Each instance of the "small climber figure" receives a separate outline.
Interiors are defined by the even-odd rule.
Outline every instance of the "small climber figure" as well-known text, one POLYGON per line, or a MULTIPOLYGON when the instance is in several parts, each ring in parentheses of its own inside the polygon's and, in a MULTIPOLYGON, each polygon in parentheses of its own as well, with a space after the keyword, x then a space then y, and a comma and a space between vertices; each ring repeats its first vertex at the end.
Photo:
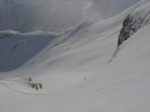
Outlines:
POLYGON ((84 80, 86 80, 86 77, 84 75, 84 80))
POLYGON ((35 89, 38 90, 39 88, 37 83, 35 83, 35 89))
POLYGON ((30 84, 33 89, 35 89, 36 86, 35 83, 30 83, 30 84))
POLYGON ((39 88, 42 89, 43 87, 42 88, 42 83, 39 83, 39 88))
POLYGON ((32 80, 32 78, 30 76, 28 80, 30 83, 32 80))

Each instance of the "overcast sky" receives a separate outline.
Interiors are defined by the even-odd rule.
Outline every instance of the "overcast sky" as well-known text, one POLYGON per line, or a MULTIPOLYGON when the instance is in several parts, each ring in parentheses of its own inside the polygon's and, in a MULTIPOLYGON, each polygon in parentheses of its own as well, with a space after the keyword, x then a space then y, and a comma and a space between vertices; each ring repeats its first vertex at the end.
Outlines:
MULTIPOLYGON (((97 10, 102 11, 104 12, 101 12, 106 14, 102 14, 107 17, 108 15, 108 17, 113 15, 114 14, 118 13, 129 7, 135 3, 141 0, 84 0, 85 1, 89 1, 94 2, 94 6, 97 10)), ((33 4, 31 5, 35 4, 39 4, 45 2, 47 5, 47 3, 51 4, 49 3, 56 1, 58 6, 59 5, 60 5, 64 2, 77 1, 79 0, 15 0, 21 3, 24 3, 28 5, 33 4)), ((82 1, 84 1, 82 0, 80 0, 82 1)))
MULTIPOLYGON (((139 0, 13 0, 28 6, 29 6, 33 7, 33 11, 30 7, 29 9, 31 10, 24 14, 24 12, 25 11, 21 12, 23 10, 28 10, 28 8, 26 7, 24 7, 26 9, 22 9, 15 11, 14 10, 13 16, 11 15, 9 15, 12 21, 12 17, 16 18, 21 16, 16 16, 19 14, 23 13, 25 18, 21 18, 22 22, 24 23, 21 24, 26 24, 23 21, 28 22, 29 26, 33 26, 33 27, 35 30, 40 29, 44 30, 57 31, 61 31, 70 27, 77 25, 86 20, 94 22, 98 20, 99 21, 106 18, 113 16, 118 13, 129 7, 138 1, 141 1, 139 0), (33 5, 37 7, 34 8, 33 5)), ((8 16, 7 14, 11 14, 13 12, 5 14, 8 16)), ((21 7, 19 8, 23 8, 21 4, 21 7)), ((4 0, 0 0, 1 2, 4 0)), ((11 25, 10 23, 8 26, 11 25)), ((5 18, 4 21, 6 21, 5 18)))
MULTIPOLYGON (((106 5, 111 6, 106 8, 115 8, 116 5, 117 7, 122 9, 127 7, 133 4, 138 1, 141 1, 139 0, 90 0, 92 1, 96 1, 100 3, 100 4, 104 4, 104 7, 106 5)), ((38 4, 44 1, 55 1, 53 0, 15 0, 21 3, 34 4, 38 4)), ((74 0, 68 0, 71 1, 76 1, 74 0)), ((62 1, 64 0, 60 0, 58 1, 62 1)), ((57 1, 59 0, 55 0, 57 1)), ((88 0, 84 0, 86 1, 88 0)))

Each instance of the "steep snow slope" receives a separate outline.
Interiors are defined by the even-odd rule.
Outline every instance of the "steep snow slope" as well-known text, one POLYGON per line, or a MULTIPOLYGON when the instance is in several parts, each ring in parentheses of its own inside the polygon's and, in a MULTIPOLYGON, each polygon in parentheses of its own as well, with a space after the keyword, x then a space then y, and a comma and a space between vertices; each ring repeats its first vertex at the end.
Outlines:
POLYGON ((0 110, 7 112, 27 112, 39 112, 43 111, 62 112, 110 112, 149 112, 150 110, 149 103, 150 93, 149 88, 150 78, 149 74, 150 72, 149 68, 150 64, 149 55, 150 41, 149 34, 150 24, 141 28, 125 42, 121 44, 120 49, 116 56, 111 63, 108 63, 117 46, 117 41, 123 19, 138 6, 139 12, 141 7, 146 7, 149 2, 148 0, 139 3, 121 14, 113 18, 92 24, 86 22, 65 32, 61 33, 59 38, 53 40, 53 43, 47 46, 37 55, 31 59, 22 67, 15 71, 1 74, 5 79, 5 75, 9 76, 13 74, 24 75, 16 78, 6 79, 0 81, 0 100, 2 101, 0 104, 0 110), (38 91, 31 89, 27 80, 23 78, 28 76, 32 76, 34 82, 36 83, 43 82, 43 89, 38 91))
POLYGON ((125 17, 134 9, 138 7, 141 2, 139 2, 132 7, 118 15, 112 18, 92 24, 89 24, 88 21, 84 22, 78 26, 71 29, 63 33, 65 34, 58 39, 57 39, 40 53, 31 60, 24 66, 22 68, 32 69, 34 72, 38 69, 44 69, 48 68, 50 71, 51 67, 53 71, 53 69, 57 69, 60 67, 62 70, 70 68, 72 70, 74 70, 78 68, 82 70, 81 68, 85 66, 85 68, 85 69, 90 71, 95 68, 94 66, 98 66, 98 63, 103 66, 107 64, 117 45, 117 37, 121 28, 122 22, 125 17), (57 44, 57 46, 52 49, 50 48, 54 45, 57 44), (87 63, 90 61, 95 65, 93 66, 90 62, 90 64, 87 63), (28 66, 32 64, 35 63, 33 66, 28 66), (88 65, 91 65, 91 67, 86 67, 88 65), (69 63, 71 64, 66 64, 69 63))

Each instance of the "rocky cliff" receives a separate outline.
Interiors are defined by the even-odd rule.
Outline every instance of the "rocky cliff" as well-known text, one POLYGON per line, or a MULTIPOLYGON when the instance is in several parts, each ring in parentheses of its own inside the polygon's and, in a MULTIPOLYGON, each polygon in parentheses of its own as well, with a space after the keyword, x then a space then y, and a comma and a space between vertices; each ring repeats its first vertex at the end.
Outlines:
POLYGON ((141 28, 147 25, 148 23, 149 25, 150 17, 150 4, 145 5, 147 6, 141 8, 141 6, 139 9, 139 6, 131 13, 127 16, 126 17, 123 22, 123 26, 118 37, 119 37, 118 40, 118 45, 116 46, 120 46, 123 42, 129 38, 141 28))

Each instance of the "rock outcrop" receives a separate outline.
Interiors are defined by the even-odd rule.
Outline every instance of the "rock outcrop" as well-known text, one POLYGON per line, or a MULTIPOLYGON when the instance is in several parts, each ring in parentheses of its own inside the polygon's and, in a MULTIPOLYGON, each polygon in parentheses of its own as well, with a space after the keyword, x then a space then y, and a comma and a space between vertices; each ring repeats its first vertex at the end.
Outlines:
POLYGON ((123 42, 129 38, 135 33, 142 27, 148 24, 149 24, 150 18, 150 9, 149 7, 145 7, 147 8, 139 9, 137 8, 136 10, 127 16, 123 22, 123 26, 118 37, 119 37, 118 40, 118 45, 116 46, 120 46, 123 42))

